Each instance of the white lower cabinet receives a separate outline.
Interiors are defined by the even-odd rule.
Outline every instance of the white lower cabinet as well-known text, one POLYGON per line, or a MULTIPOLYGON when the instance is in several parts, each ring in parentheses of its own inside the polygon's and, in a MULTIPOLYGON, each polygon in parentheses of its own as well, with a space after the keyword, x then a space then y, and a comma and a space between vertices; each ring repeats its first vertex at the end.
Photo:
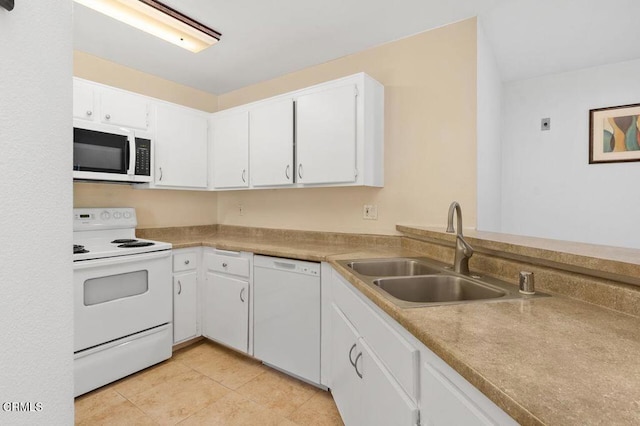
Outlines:
POLYGON ((174 344, 193 338, 197 336, 197 272, 193 271, 174 275, 173 283, 174 285, 174 310, 173 314, 174 322, 174 344))
POLYGON ((250 303, 251 289, 250 258, 253 254, 241 252, 231 252, 215 250, 211 252, 205 252, 204 256, 206 269, 203 292, 203 327, 202 334, 206 337, 243 352, 250 353, 249 337, 250 333, 250 303))
POLYGON ((418 424, 418 406, 402 389, 393 376, 378 358, 365 339, 360 335, 337 305, 332 304, 332 353, 331 391, 343 420, 347 426, 354 425, 401 425, 412 426, 418 424))
POLYGON ((438 370, 436 366, 426 362, 421 369, 422 381, 422 394, 425 423, 431 425, 447 425, 451 424, 466 425, 495 425, 496 423, 489 418, 477 404, 476 404, 451 382, 443 373, 438 370))
POLYGON ((247 281, 222 275, 217 273, 207 272, 205 281, 204 298, 205 305, 203 327, 203 335, 207 337, 244 352, 248 352, 248 343, 249 285, 247 281))
POLYGON ((322 353, 331 359, 329 385, 343 420, 347 426, 372 425, 415 425, 432 426, 517 425, 515 421, 428 348, 363 295, 333 270, 331 290, 331 307, 322 311, 330 317, 331 337, 328 350, 322 353))
POLYGON ((361 354, 361 367, 356 363, 359 372, 362 376, 363 391, 362 391, 363 425, 417 425, 419 420, 419 412, 416 404, 402 389, 395 378, 383 364, 365 340, 360 339, 361 351, 356 357, 361 354))
POLYGON ((190 250, 185 251, 177 250, 173 254, 173 342, 176 344, 198 336, 198 311, 197 307, 198 297, 197 293, 198 283, 198 272, 197 265, 198 251, 190 250))
POLYGON ((343 421, 347 426, 361 424, 362 414, 362 382, 355 369, 354 357, 358 352, 358 333, 336 305, 331 303, 331 345, 332 349, 330 354, 331 364, 331 379, 330 386, 332 394, 343 421))

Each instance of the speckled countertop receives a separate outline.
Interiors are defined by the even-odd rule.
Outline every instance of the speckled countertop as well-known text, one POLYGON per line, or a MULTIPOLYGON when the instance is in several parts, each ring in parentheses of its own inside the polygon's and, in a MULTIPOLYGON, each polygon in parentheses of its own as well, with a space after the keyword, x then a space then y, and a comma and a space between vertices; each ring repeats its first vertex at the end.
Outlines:
MULTIPOLYGON (((333 260, 331 265, 351 283, 511 416, 523 425, 640 425, 640 319, 562 296, 524 300, 497 301, 407 309, 398 308, 333 260)), ((334 256, 332 260, 357 257, 350 254, 334 256)), ((369 253, 361 252, 358 257, 367 257, 369 253)))
POLYGON ((390 237, 384 244, 375 244, 375 240, 358 239, 335 241, 311 241, 280 236, 220 235, 213 232, 207 235, 143 235, 171 242, 175 249, 204 245, 228 250, 249 251, 253 253, 318 261, 327 261, 355 287, 409 331, 477 388, 520 423, 526 425, 640 425, 640 319, 566 297, 558 296, 538 299, 452 305, 407 309, 398 308, 336 262, 340 259, 378 257, 419 256, 423 255, 403 248, 390 237))

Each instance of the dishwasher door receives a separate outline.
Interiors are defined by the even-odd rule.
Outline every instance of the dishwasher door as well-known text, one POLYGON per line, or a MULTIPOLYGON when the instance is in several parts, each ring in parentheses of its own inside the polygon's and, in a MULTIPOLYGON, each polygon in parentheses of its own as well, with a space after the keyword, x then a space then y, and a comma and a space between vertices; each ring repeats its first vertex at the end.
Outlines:
POLYGON ((320 382, 320 263, 255 255, 254 260, 254 356, 268 364, 316 384, 320 382))

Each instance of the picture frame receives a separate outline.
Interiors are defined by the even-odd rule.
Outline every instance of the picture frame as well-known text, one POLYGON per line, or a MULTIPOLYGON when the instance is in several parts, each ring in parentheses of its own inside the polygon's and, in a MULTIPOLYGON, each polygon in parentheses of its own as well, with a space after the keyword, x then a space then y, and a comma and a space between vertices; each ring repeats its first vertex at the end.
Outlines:
POLYGON ((589 110, 589 164, 631 162, 640 161, 640 104, 631 104, 618 106, 595 109, 589 110))

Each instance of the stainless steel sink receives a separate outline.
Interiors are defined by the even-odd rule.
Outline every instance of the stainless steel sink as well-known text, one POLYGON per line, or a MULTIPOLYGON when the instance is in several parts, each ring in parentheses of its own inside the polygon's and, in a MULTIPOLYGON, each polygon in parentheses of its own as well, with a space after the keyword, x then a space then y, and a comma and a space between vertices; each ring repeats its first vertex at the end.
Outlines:
POLYGON ((382 278, 372 281, 375 285, 397 298, 404 301, 424 303, 436 303, 491 299, 505 296, 506 292, 463 277, 450 275, 427 275, 425 276, 418 276, 394 278, 382 278))
POLYGON ((369 259, 358 259, 337 261, 341 265, 383 297, 402 308, 411 308, 451 304, 487 302, 507 300, 523 300, 547 295, 539 292, 534 295, 526 295, 519 293, 517 285, 508 283, 489 277, 470 276, 454 272, 449 265, 431 259, 419 257, 415 258, 406 258, 369 259))
POLYGON ((368 276, 379 277, 427 275, 441 272, 441 268, 428 265, 416 259, 404 258, 395 258, 391 259, 378 259, 351 261, 346 265, 361 275, 368 276))

